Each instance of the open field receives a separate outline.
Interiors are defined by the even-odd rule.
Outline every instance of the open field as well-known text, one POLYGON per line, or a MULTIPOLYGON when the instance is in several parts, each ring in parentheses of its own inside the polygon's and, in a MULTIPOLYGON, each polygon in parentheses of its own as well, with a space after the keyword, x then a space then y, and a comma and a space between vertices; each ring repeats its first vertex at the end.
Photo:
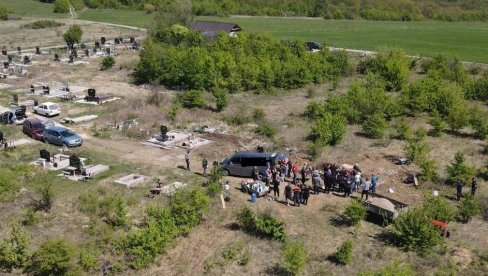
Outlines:
POLYGON ((294 39, 320 42, 327 46, 367 50, 379 50, 385 47, 403 48, 408 54, 422 56, 431 56, 437 53, 443 53, 459 57, 463 61, 488 63, 486 52, 488 41, 488 25, 482 22, 464 23, 454 23, 430 21, 410 22, 385 22, 354 20, 336 20, 280 18, 245 17, 232 17, 228 18, 214 17, 201 17, 202 20, 212 20, 236 23, 242 27, 244 31, 266 33, 284 39, 294 39))

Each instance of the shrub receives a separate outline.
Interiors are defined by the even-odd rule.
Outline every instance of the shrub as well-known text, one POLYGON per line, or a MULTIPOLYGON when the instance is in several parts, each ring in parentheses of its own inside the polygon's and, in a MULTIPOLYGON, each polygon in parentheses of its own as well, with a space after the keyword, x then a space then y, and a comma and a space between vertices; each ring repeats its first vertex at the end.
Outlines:
POLYGON ((415 271, 409 264, 395 261, 395 262, 388 264, 384 266, 380 269, 376 271, 360 271, 357 276, 414 276, 418 274, 415 271))
POLYGON ((0 268, 10 272, 15 268, 23 268, 27 265, 28 259, 28 247, 30 239, 28 235, 22 230, 19 224, 15 223, 12 226, 12 230, 9 238, 3 239, 0 243, 0 268))
POLYGON ((43 243, 40 246, 33 254, 31 258, 29 271, 35 275, 62 275, 67 273, 72 266, 73 253, 73 249, 68 243, 68 242, 62 239, 53 239, 55 240, 50 240, 43 243))
POLYGON ((189 233, 191 229, 199 224, 203 218, 203 216, 210 206, 210 198, 204 193, 198 189, 194 188, 192 189, 177 191, 171 199, 170 206, 171 212, 177 226, 181 233, 185 234, 185 235, 189 233))
POLYGON ((4 6, 0 6, 0 20, 7 20, 9 19, 8 15, 8 11, 7 8, 3 7, 4 6))
POLYGON ((282 221, 275 217, 270 213, 256 214, 249 208, 245 207, 238 216, 238 220, 241 225, 246 232, 259 236, 269 238, 280 241, 286 241, 285 225, 282 221))
POLYGON ((78 209, 82 212, 89 215, 96 214, 98 209, 99 199, 98 201, 98 196, 92 193, 89 193, 81 195, 78 198, 78 209))
POLYGON ((362 126, 362 130, 367 137, 375 139, 380 139, 384 137, 385 135, 386 130, 388 126, 386 119, 380 114, 374 114, 374 115, 370 117, 366 120, 362 126))
POLYGON ((94 248, 90 246, 90 247, 83 248, 80 250, 79 263, 82 268, 86 271, 91 271, 95 270, 98 266, 98 255, 99 255, 94 248))
POLYGON ((433 137, 440 137, 446 127, 446 124, 443 119, 437 111, 435 110, 436 111, 432 112, 432 115, 429 120, 429 123, 433 128, 431 132, 433 137))
POLYGON ((26 28, 37 29, 54 28, 59 27, 64 25, 66 24, 62 23, 52 20, 38 20, 28 24, 22 26, 26 28))
POLYGON ((432 225, 431 220, 422 209, 417 208, 415 209, 411 209, 406 212, 401 214, 393 223, 391 231, 394 237, 394 241, 400 246, 407 250, 422 251, 426 251, 440 243, 440 236, 439 231, 436 227, 432 225))
POLYGON ((57 0, 54 2, 53 11, 55 13, 69 13, 70 0, 57 0))
POLYGON ((261 108, 254 108, 252 114, 252 118, 256 121, 261 121, 265 119, 266 115, 265 110, 261 108))
POLYGON ((469 122, 472 127, 475 131, 475 136, 480 139, 485 139, 488 135, 488 113, 484 111, 480 108, 476 106, 471 110, 470 114, 470 118, 469 122))
POLYGON ((458 212, 459 216, 463 222, 467 223, 468 222, 475 216, 481 213, 481 206, 479 200, 470 195, 469 195, 459 204, 458 208, 458 212))
POLYGON ((346 119, 341 115, 329 113, 324 113, 321 119, 319 119, 312 125, 310 133, 310 139, 316 143, 322 145, 335 145, 339 144, 342 138, 346 131, 346 119))
POLYGON ((439 220, 447 223, 453 221, 456 215, 456 214, 453 210, 452 206, 443 198, 438 196, 436 197, 426 194, 425 193, 422 207, 427 215, 433 219, 439 220))
POLYGON ((271 123, 267 122, 261 122, 254 130, 254 132, 260 135, 264 136, 268 138, 275 138, 273 137, 277 134, 277 130, 271 123))
POLYGON ((100 216, 102 216, 108 224, 117 227, 126 227, 131 223, 127 217, 127 205, 124 199, 119 195, 115 195, 108 197, 104 198, 99 204, 100 212, 100 216))
POLYGON ((412 139, 407 141, 407 143, 405 147, 405 154, 408 159, 412 162, 418 165, 422 165, 423 164, 429 159, 428 157, 431 150, 430 146, 428 144, 425 139, 425 136, 417 131, 416 136, 412 139))
POLYGON ((220 183, 218 182, 210 182, 207 187, 207 193, 210 197, 214 197, 216 195, 221 191, 222 191, 222 187, 220 183))
POLYGON ((465 162, 465 158, 463 153, 459 151, 455 154, 454 162, 447 166, 447 171, 448 175, 447 182, 450 184, 455 184, 459 179, 463 183, 468 183, 474 177, 476 172, 476 168, 469 166, 465 162))
POLYGON ((340 264, 342 265, 346 265, 352 262, 352 256, 353 244, 352 240, 346 240, 338 249, 338 250, 335 254, 336 261, 340 264))
POLYGON ((179 111, 182 107, 182 105, 178 102, 173 102, 171 106, 170 105, 170 110, 168 112, 168 119, 172 122, 174 123, 176 121, 177 115, 179 111))
POLYGON ((413 139, 414 135, 414 134, 408 123, 406 119, 402 118, 397 122, 395 126, 398 134, 398 138, 401 140, 405 140, 407 141, 413 139))
POLYGON ((64 33, 63 37, 68 46, 73 47, 74 44, 76 43, 80 43, 83 32, 80 25, 76 24, 74 24, 69 27, 69 29, 64 33))
POLYGON ((352 226, 355 226, 359 224, 361 220, 365 218, 366 212, 366 207, 356 200, 351 200, 350 204, 346 207, 344 214, 347 218, 352 226))
POLYGON ((202 91, 194 90, 189 90, 191 91, 186 91, 180 94, 178 98, 179 101, 183 107, 188 108, 200 108, 204 106, 205 102, 203 98, 203 93, 202 91))
POLYGON ((102 61, 100 70, 103 71, 107 70, 111 68, 115 65, 116 61, 115 60, 112 56, 105 56, 102 61))
POLYGON ((44 186, 40 189, 41 199, 37 202, 38 208, 44 210, 45 212, 49 212, 51 210, 53 202, 54 194, 51 186, 52 184, 45 182, 44 186))
POLYGON ((37 224, 38 220, 39 220, 36 213, 34 208, 30 208, 30 207, 26 209, 22 217, 21 223, 25 226, 31 226, 37 224))
POLYGON ((216 105, 217 111, 221 111, 224 110, 225 107, 227 107, 229 101, 227 93, 223 90, 218 90, 218 89, 213 92, 212 93, 214 97, 216 105))
POLYGON ((430 159, 427 159, 420 164, 420 166, 422 170, 420 175, 420 179, 424 181, 437 181, 438 179, 438 175, 437 171, 438 167, 435 161, 430 159))
POLYGON ((153 13, 156 9, 154 5, 150 4, 144 4, 144 11, 148 14, 149 14, 153 13))
POLYGON ((300 275, 304 270, 308 260, 307 254, 303 243, 297 242, 287 242, 285 245, 285 249, 283 255, 283 262, 282 266, 292 275, 300 275))

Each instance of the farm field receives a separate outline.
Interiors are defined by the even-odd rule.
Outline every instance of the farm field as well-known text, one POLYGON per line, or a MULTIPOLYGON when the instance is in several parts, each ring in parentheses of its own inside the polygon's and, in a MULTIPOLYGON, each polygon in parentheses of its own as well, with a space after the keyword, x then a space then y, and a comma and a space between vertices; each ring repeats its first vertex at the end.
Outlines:
POLYGON ((201 20, 211 20, 236 23, 242 27, 244 31, 266 33, 284 39, 294 39, 320 42, 327 46, 376 51, 386 47, 403 48, 409 55, 430 56, 436 53, 443 53, 458 57, 464 61, 488 63, 486 53, 488 42, 488 24, 480 22, 448 22, 427 21, 413 22, 388 22, 353 20, 330 20, 295 18, 234 17, 227 18, 215 17, 200 17, 201 20))

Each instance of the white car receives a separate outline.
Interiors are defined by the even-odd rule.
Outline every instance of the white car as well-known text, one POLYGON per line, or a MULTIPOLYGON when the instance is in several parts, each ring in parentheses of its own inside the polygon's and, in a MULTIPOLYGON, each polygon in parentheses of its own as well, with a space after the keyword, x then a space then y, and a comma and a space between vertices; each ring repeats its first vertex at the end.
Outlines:
POLYGON ((49 102, 45 102, 47 103, 38 104, 40 105, 34 107, 34 112, 40 115, 49 116, 47 117, 52 116, 59 115, 61 111, 59 105, 55 103, 49 102))

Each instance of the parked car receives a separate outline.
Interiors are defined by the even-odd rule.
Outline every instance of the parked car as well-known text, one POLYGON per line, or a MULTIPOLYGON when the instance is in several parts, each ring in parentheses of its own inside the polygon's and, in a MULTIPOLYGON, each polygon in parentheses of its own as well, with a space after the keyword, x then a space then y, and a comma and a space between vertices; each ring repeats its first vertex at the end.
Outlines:
POLYGON ((231 156, 221 161, 220 164, 224 171, 223 171, 225 175, 229 175, 245 177, 252 177, 252 171, 254 167, 257 167, 258 171, 262 174, 268 167, 272 167, 276 165, 279 160, 283 160, 289 156, 285 153, 271 153, 261 152, 241 151, 243 152, 238 152, 231 156))
POLYGON ((34 112, 40 115, 46 116, 50 117, 51 116, 59 115, 61 111, 59 105, 55 103, 50 102, 46 102, 34 107, 34 112))
POLYGON ((307 41, 306 44, 307 49, 312 52, 318 51, 322 50, 322 47, 320 43, 313 41, 307 41))
POLYGON ((43 138, 43 132, 45 128, 45 126, 42 122, 42 121, 36 118, 29 118, 31 119, 26 119, 23 123, 23 127, 22 129, 23 133, 24 133, 29 136, 33 139, 38 140, 42 140, 43 138))
POLYGON ((27 117, 25 107, 23 107, 3 113, 1 117, 1 122, 4 124, 13 124, 18 125, 23 124, 23 123, 27 117))
POLYGON ((43 138, 44 142, 61 146, 73 147, 82 145, 83 141, 81 137, 65 127, 51 126, 45 128, 43 132, 43 138))

